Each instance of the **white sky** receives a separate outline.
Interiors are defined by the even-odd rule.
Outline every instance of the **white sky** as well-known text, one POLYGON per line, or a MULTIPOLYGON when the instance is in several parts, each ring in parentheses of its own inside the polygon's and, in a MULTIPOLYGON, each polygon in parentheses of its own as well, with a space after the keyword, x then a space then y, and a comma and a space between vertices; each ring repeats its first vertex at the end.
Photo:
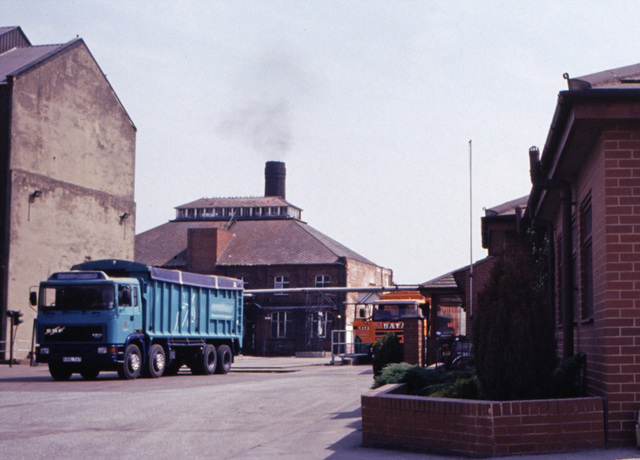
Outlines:
POLYGON ((178 1, 0 0, 0 25, 21 27, 33 44, 65 43, 79 35, 87 44, 138 128, 136 186, 138 234, 174 218, 174 207, 204 197, 263 196, 265 160, 287 162, 287 200, 303 209, 302 220, 376 263, 394 270, 396 283, 422 283, 469 263, 469 139, 473 145, 473 260, 486 256, 481 246, 480 221, 484 209, 529 194, 528 147, 544 145, 559 91, 566 90, 565 71, 573 77, 640 62, 640 12, 635 1, 399 1, 270 1, 178 1))

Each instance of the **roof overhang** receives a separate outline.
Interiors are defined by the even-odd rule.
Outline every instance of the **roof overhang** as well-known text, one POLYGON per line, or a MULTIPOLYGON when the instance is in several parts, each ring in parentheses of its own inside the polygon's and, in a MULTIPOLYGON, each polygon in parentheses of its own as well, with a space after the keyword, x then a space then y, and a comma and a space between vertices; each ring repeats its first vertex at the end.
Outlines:
MULTIPOLYGON (((548 181, 559 180, 571 182, 579 170, 581 164, 599 138, 604 127, 613 122, 620 121, 640 121, 640 89, 592 89, 563 91, 559 93, 557 105, 541 158, 541 178, 548 181)), ((531 217, 549 220, 555 213, 559 204, 559 191, 552 189, 546 189, 533 185, 526 212, 531 217)))

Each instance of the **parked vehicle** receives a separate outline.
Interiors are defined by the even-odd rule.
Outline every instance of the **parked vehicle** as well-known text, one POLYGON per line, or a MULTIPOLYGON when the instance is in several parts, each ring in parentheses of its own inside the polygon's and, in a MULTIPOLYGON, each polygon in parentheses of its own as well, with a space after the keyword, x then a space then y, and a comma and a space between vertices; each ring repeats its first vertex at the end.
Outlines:
POLYGON ((381 294, 379 301, 372 303, 373 309, 369 312, 363 310, 358 318, 354 318, 353 325, 356 353, 371 353, 373 345, 387 333, 394 332, 403 344, 404 340, 404 320, 408 317, 423 317, 428 304, 429 300, 416 292, 404 291, 381 294))
POLYGON ((204 375, 229 372, 235 355, 241 349, 243 330, 243 287, 242 280, 149 267, 143 264, 121 260, 98 260, 74 265, 71 271, 52 274, 47 280, 40 283, 39 294, 31 292, 30 302, 38 307, 36 326, 37 347, 36 358, 39 363, 47 363, 52 377, 57 380, 68 380, 75 371, 87 379, 95 379, 101 371, 116 370, 122 379, 134 379, 141 374, 155 378, 164 375, 175 375, 184 364, 191 368, 192 373, 204 375))

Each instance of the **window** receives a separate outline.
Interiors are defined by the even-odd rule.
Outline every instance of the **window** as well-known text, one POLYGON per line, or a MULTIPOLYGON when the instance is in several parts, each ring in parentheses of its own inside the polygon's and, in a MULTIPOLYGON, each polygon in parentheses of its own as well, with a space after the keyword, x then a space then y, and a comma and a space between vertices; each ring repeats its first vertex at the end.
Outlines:
POLYGON ((289 288, 289 276, 287 275, 276 275, 274 279, 274 288, 277 289, 284 289, 289 288))
POLYGON ((331 277, 328 275, 317 275, 316 278, 315 283, 315 287, 329 287, 331 284, 331 277))
POLYGON ((332 315, 327 312, 320 311, 318 312, 311 312, 311 338, 326 338, 329 331, 331 327, 332 321, 331 319, 332 315))
POLYGON ((118 305, 121 307, 129 307, 133 305, 132 290, 131 286, 125 285, 118 285, 118 305))
POLYGON ((40 294, 40 309, 43 311, 65 311, 76 310, 80 311, 103 310, 108 310, 114 308, 115 300, 114 296, 115 292, 113 285, 85 285, 51 286, 47 286, 41 289, 40 294))
POLYGON ((587 197, 581 208, 581 237, 580 246, 581 258, 582 318, 584 320, 588 320, 593 318, 594 310, 593 274, 592 218, 592 214, 591 197, 587 197))
POLYGON ((275 312, 271 314, 271 338, 291 338, 291 328, 292 324, 291 319, 291 314, 288 312, 281 311, 279 312, 275 312))

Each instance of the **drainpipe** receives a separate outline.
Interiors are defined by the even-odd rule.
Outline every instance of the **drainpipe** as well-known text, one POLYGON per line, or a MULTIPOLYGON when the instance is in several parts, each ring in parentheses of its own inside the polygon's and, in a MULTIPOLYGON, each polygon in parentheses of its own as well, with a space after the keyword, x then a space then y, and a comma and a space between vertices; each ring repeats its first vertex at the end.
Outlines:
POLYGON ((563 357, 566 358, 572 357, 574 353, 573 347, 574 337, 573 293, 574 289, 573 282, 573 250, 572 246, 573 242, 572 215, 572 193, 570 185, 566 181, 561 181, 561 207, 562 229, 563 234, 561 252, 562 250, 562 262, 563 270, 561 274, 562 280, 563 330, 563 357))
POLYGON ((572 357, 574 353, 573 296, 573 243, 572 210, 573 206, 571 184, 564 180, 554 179, 542 179, 539 150, 536 146, 529 149, 531 179, 534 189, 533 193, 539 194, 540 190, 560 190, 561 198, 561 213, 562 243, 561 249, 562 271, 561 275, 562 289, 561 296, 563 337, 563 358, 572 357))

